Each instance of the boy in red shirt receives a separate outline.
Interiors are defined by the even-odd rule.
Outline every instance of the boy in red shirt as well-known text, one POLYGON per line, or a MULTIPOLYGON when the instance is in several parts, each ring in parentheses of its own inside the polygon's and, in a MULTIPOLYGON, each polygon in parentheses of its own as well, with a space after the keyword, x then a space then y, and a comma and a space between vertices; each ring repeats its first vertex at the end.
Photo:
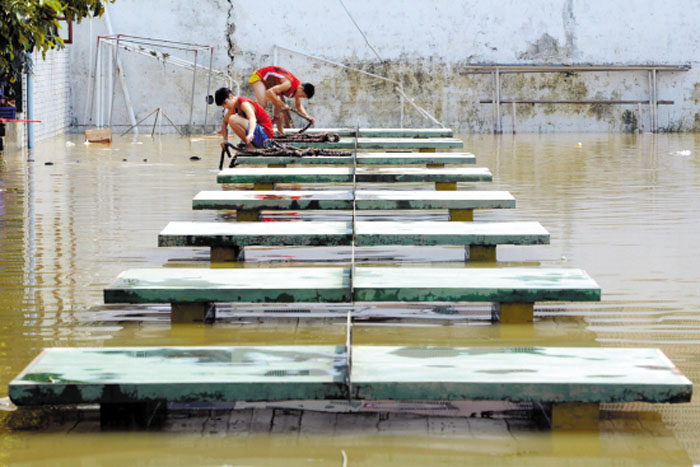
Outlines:
POLYGON ((215 103, 228 111, 223 120, 221 132, 223 137, 222 148, 228 140, 228 127, 230 126, 234 132, 246 145, 250 149, 263 148, 267 140, 273 138, 274 134, 273 126, 269 116, 259 104, 250 98, 234 96, 231 90, 227 88, 219 88, 215 94, 215 103))
POLYGON ((274 115, 273 119, 276 120, 278 130, 283 134, 283 129, 282 118, 279 118, 284 111, 288 111, 291 108, 282 100, 281 96, 291 98, 293 97, 295 101, 295 106, 298 112, 314 123, 314 119, 307 114, 301 102, 302 98, 311 99, 315 92, 314 86, 309 83, 303 83, 291 73, 285 69, 277 66, 268 66, 255 71, 251 76, 249 83, 253 88, 258 103, 264 108, 268 100, 272 102, 274 107, 274 115))

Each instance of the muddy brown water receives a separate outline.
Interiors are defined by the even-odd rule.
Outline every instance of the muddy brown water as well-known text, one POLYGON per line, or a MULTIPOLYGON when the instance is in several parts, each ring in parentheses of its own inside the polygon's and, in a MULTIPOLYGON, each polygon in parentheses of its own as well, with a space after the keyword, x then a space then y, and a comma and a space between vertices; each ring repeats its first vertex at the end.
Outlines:
MULTIPOLYGON (((476 212, 476 220, 538 220, 552 233, 550 246, 498 247, 500 263, 582 267, 602 286, 601 303, 537 305, 535 327, 490 326, 484 306, 465 305, 439 310, 424 305, 404 306, 416 319, 392 321, 397 306, 357 310, 387 319, 358 321, 354 342, 373 345, 546 346, 660 347, 695 384, 700 382, 700 135, 525 134, 464 136, 465 149, 477 155, 477 165, 491 168, 495 182, 478 188, 510 190, 517 199, 517 209, 476 212)), ((136 267, 209 267, 206 250, 157 247, 157 235, 167 222, 178 220, 228 220, 222 213, 191 210, 191 199, 200 189, 217 189, 218 142, 210 139, 170 136, 117 138, 111 146, 85 145, 79 135, 64 135, 38 144, 34 153, 6 152, 0 165, 0 398, 6 397, 8 383, 46 346, 297 344, 343 344, 343 319, 302 320, 275 306, 260 325, 260 309, 223 309, 223 320, 213 325, 170 326, 167 306, 104 306, 101 291, 121 270, 136 267)), ((553 434, 509 413, 475 419, 441 417, 436 414, 338 414, 329 416, 285 410, 211 411, 194 416, 175 415, 160 432, 100 433, 92 411, 38 413, 23 418, 0 407, 0 463, 23 465, 342 465, 344 455, 348 465, 489 463, 511 465, 554 463, 687 465, 700 462, 700 405, 696 396, 691 404, 654 406, 646 404, 605 405, 600 433, 553 434)), ((365 264, 461 266, 462 248, 358 248, 357 260, 365 264)), ((247 266, 348 263, 351 253, 349 248, 249 249, 247 266)), ((445 212, 363 213, 372 219, 446 219, 445 212)), ((343 219, 346 213, 268 214, 269 220, 343 219)), ((348 307, 303 307, 324 317, 348 307)), ((401 185, 401 188, 430 189, 423 185, 401 185)), ((460 184, 460 189, 473 189, 474 184, 460 184)))

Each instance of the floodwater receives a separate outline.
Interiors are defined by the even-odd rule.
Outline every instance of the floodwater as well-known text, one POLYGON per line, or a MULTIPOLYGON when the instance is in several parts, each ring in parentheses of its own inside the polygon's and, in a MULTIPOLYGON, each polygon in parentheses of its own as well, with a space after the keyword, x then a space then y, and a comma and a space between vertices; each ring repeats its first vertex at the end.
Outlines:
MULTIPOLYGON (((261 307, 223 308, 223 319, 212 325, 170 326, 167 306, 104 306, 101 291, 123 269, 138 267, 209 267, 207 250, 157 247, 157 235, 169 221, 227 221, 227 214, 191 210, 191 198, 202 189, 217 189, 215 175, 219 160, 218 142, 213 139, 145 136, 117 138, 111 146, 84 144, 80 135, 64 135, 39 144, 33 154, 6 152, 0 165, 0 463, 20 465, 316 465, 455 464, 539 465, 546 463, 581 465, 700 464, 700 402, 676 405, 620 404, 603 406, 601 433, 552 433, 529 421, 519 410, 479 410, 477 406, 462 407, 474 417, 440 417, 442 406, 405 408, 404 413, 323 414, 287 409, 200 410, 172 414, 166 427, 156 432, 99 432, 94 410, 12 411, 5 399, 8 383, 46 346, 344 344, 343 312, 349 307, 266 307, 263 321, 261 307), (299 319, 310 311, 323 319, 299 319)), ((700 135, 525 134, 464 136, 465 149, 477 155, 477 166, 491 168, 495 181, 478 189, 510 190, 518 201, 516 210, 476 211, 475 220, 538 220, 551 233, 551 245, 499 247, 500 264, 582 267, 601 285, 602 302, 537 305, 535 326, 491 326, 484 305, 403 306, 411 319, 392 319, 398 308, 358 306, 354 343, 372 345, 660 347, 696 386, 700 378, 700 135)), ((462 248, 381 248, 357 248, 355 259, 363 264, 430 265, 461 267, 462 248)), ((246 267, 347 264, 352 256, 349 248, 248 249, 246 267)), ((367 218, 447 220, 446 212, 361 213, 367 218)), ((346 213, 268 214, 268 220, 341 219, 346 213)), ((404 185, 400 188, 432 189, 424 185, 404 185)), ((476 184, 460 184, 460 189, 472 189, 476 184)))

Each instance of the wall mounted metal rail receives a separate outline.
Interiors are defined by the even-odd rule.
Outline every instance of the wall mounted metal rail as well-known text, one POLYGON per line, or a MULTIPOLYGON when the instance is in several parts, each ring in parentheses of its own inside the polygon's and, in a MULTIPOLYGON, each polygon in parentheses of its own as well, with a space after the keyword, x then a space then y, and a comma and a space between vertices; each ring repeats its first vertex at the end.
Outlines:
MULTIPOLYGON (((494 104, 493 111, 494 133, 503 133, 500 104, 505 103, 511 103, 514 109, 516 103, 543 104, 637 104, 637 110, 641 121, 641 104, 649 105, 650 111, 650 130, 654 133, 658 132, 658 105, 664 105, 673 104, 673 101, 658 100, 658 72, 684 72, 690 70, 690 65, 535 65, 497 64, 495 65, 464 65, 460 71, 472 74, 491 74, 493 78, 493 95, 491 100, 483 99, 479 102, 494 104), (648 100, 582 100, 578 101, 520 100, 505 100, 501 98, 501 74, 528 73, 571 73, 594 72, 644 72, 648 72, 649 90, 648 100)), ((515 111, 513 111, 514 120, 515 122, 515 111)))
MULTIPOLYGON (((574 105, 637 105, 637 129, 638 133, 642 133, 643 129, 642 120, 642 105, 652 105, 650 101, 644 100, 616 100, 612 99, 584 100, 536 100, 518 99, 514 100, 507 99, 500 100, 500 104, 512 104, 511 112, 512 116, 512 133, 515 134, 516 130, 517 111, 516 104, 547 104, 551 105, 555 104, 574 105)), ((669 100, 658 100, 655 105, 673 105, 675 101, 669 100)), ((479 101, 482 104, 493 104, 495 100, 489 99, 483 99, 479 101)))

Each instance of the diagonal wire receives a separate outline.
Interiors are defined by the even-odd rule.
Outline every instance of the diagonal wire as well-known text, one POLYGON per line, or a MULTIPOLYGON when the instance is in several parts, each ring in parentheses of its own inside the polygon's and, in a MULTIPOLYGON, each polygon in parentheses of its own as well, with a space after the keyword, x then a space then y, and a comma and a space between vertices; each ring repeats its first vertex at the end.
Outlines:
POLYGON ((421 115, 444 128, 446 128, 445 125, 430 114, 424 109, 417 105, 413 99, 406 94, 400 82, 396 80, 372 73, 336 62, 305 53, 291 48, 275 45, 274 47, 278 49, 285 50, 292 53, 306 57, 344 69, 348 70, 385 81, 395 84, 395 89, 399 95, 406 99, 409 104, 418 110, 421 115))
POLYGON ((339 0, 340 4, 342 5, 346 12, 349 17, 357 29, 363 37, 365 41, 368 46, 374 53, 381 63, 384 63, 384 60, 380 57, 378 53, 375 49, 370 43, 368 39, 355 20, 345 5, 343 0, 339 0))

